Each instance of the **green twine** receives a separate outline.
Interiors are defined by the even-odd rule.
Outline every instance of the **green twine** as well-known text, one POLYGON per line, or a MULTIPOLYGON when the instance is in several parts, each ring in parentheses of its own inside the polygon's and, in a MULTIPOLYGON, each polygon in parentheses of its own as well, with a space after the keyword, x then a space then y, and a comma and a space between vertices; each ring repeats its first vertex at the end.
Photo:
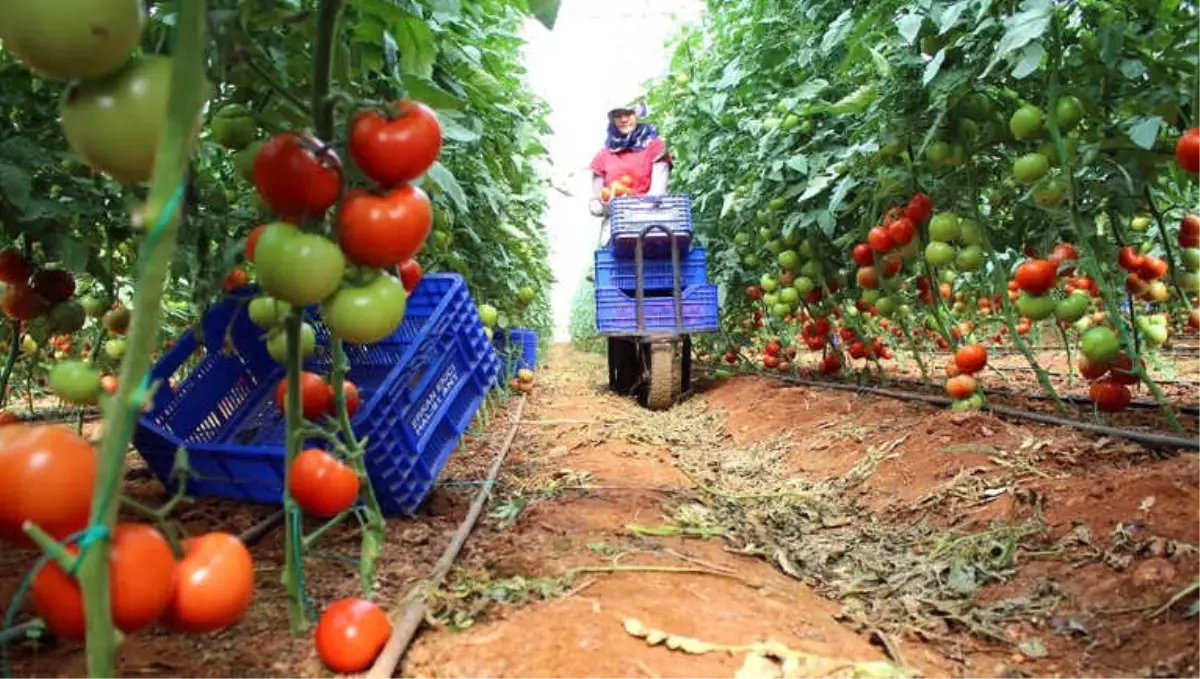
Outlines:
MULTIPOLYGON (((73 544, 80 550, 68 574, 74 576, 83 556, 91 546, 101 541, 110 539, 111 535, 107 525, 100 523, 89 526, 58 543, 61 548, 73 544)), ((147 234, 143 246, 146 251, 152 251, 165 230, 170 219, 179 208, 185 198, 186 182, 181 182, 168 201, 160 217, 147 234)), ((45 553, 40 557, 21 583, 6 612, 3 629, 8 630, 14 626, 15 618, 37 575, 54 556, 50 553, 45 553)), ((145 374, 133 395, 133 402, 140 405, 147 396, 151 385, 150 374, 145 374)), ((12 677, 8 656, 8 644, 0 645, 0 673, 5 677, 12 677)), ((116 493, 109 492, 103 497, 96 513, 97 517, 104 517, 116 493)), ((140 280, 150 259, 147 255, 139 260, 135 280, 140 280)), ((311 610, 311 605, 305 596, 306 609, 311 610)))

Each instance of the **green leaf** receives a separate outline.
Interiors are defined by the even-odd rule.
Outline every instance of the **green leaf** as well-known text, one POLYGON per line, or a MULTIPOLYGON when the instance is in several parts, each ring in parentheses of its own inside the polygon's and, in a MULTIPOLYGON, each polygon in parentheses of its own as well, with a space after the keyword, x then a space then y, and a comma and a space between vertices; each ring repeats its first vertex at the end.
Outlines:
POLYGON ((960 0, 945 9, 937 21, 939 29, 938 35, 944 35, 957 24, 970 3, 968 0, 960 0))
POLYGON ((807 174, 809 168, 807 158, 803 155, 795 155, 788 159, 785 163, 787 167, 801 174, 807 174))
POLYGON ((997 44, 991 62, 980 76, 980 80, 986 77, 999 61, 1033 41, 1041 38, 1049 26, 1052 14, 1053 4, 1052 0, 1025 0, 1022 4, 1022 11, 1005 18, 1004 23, 1006 31, 997 44))
POLYGON ((714 85, 718 89, 725 90, 734 87, 741 81, 743 74, 737 59, 735 59, 726 65, 722 73, 722 78, 714 85))
POLYGON ((91 250, 90 246, 75 239, 67 233, 57 232, 53 241, 56 258, 64 268, 73 271, 84 271, 87 266, 91 250))
POLYGON ((465 212, 469 209, 469 203, 464 191, 453 174, 439 161, 434 163, 427 172, 427 178, 435 184, 451 198, 460 211, 465 212))
POLYGON ((1131 80, 1140 79, 1148 73, 1148 67, 1139 59, 1127 59, 1122 61, 1119 67, 1122 74, 1127 78, 1131 80))
POLYGON ((1040 42, 1032 42, 1023 49, 1011 74, 1014 79, 1022 79, 1038 70, 1045 55, 1045 50, 1040 42))
POLYGON ((457 118, 446 115, 439 115, 439 120, 442 130, 443 138, 449 140, 464 143, 474 143, 480 140, 481 136, 479 132, 469 129, 459 122, 457 118))
POLYGON ((922 78, 922 87, 928 86, 931 81, 937 76, 945 59, 946 51, 944 48, 939 50, 927 64, 924 70, 922 78))
POLYGON ((827 209, 832 213, 836 211, 842 204, 847 194, 858 184, 858 180, 851 175, 847 175, 840 180, 831 195, 828 207, 827 209))
POLYGON ((874 47, 870 47, 869 51, 871 55, 873 65, 878 75, 882 78, 886 78, 890 77, 892 70, 890 65, 886 58, 874 47))
POLYGON ((835 48, 841 45, 850 33, 854 26, 852 11, 848 9, 842 12, 827 28, 822 39, 820 50, 823 54, 828 54, 835 48))
POLYGON ((924 18, 922 15, 914 14, 906 14, 897 20, 896 24, 902 38, 910 45, 914 44, 919 34, 924 18))
POLYGON ((464 102, 454 95, 440 88, 430 80, 413 74, 402 75, 402 83, 409 96, 435 109, 458 109, 462 107, 464 102))
POLYGON ((1159 116, 1141 116, 1132 120, 1126 131, 1131 141, 1137 146, 1146 150, 1152 149, 1164 120, 1159 116))
POLYGON ((431 0, 432 17, 435 21, 444 22, 459 17, 462 11, 460 0, 431 0))
POLYGON ((530 11, 538 21, 544 25, 547 29, 552 30, 555 25, 560 3, 559 0, 528 0, 530 11))
POLYGON ((0 195, 18 212, 25 212, 29 206, 32 195, 32 179, 26 171, 12 164, 0 162, 0 195))
POLYGON ((432 77, 432 70, 437 54, 433 32, 423 20, 411 15, 404 15, 401 19, 391 22, 390 26, 400 50, 400 68, 402 73, 416 75, 426 78, 432 77))

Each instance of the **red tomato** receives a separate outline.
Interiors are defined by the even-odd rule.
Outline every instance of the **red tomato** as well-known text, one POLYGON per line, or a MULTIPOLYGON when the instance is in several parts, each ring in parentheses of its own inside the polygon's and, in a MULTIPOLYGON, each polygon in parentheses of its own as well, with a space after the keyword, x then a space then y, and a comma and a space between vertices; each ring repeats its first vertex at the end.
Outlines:
POLYGON ((39 316, 45 311, 48 305, 47 301, 29 287, 17 285, 11 285, 5 289, 0 306, 8 317, 14 320, 30 320, 39 316))
POLYGON ((1118 264, 1124 269, 1129 272, 1138 272, 1144 263, 1145 256, 1138 252, 1138 250, 1132 246, 1123 246, 1118 253, 1118 264))
POLYGON ((773 340, 764 347, 764 353, 771 356, 777 356, 780 352, 782 348, 778 341, 773 340))
POLYGON ((245 256, 248 261, 254 261, 254 256, 257 243, 266 225, 260 225, 254 228, 247 237, 245 245, 245 256))
POLYGON ((267 141, 259 150, 253 162, 253 181, 260 195, 272 210, 289 221, 299 221, 305 217, 323 215, 337 200, 342 190, 343 176, 342 164, 336 153, 320 141, 309 135, 301 136, 291 132, 284 132, 267 141))
POLYGON ((958 368, 955 362, 952 360, 946 364, 945 369, 945 373, 948 378, 955 377, 961 374, 961 372, 958 368))
MULTIPOLYGON (((20 423, 22 422, 21 418, 14 413, 6 410, 4 411, 0 411, 0 426, 20 423)), ((12 388, 10 385, 7 390, 11 392, 12 388)))
POLYGON ((1187 248, 1196 247, 1200 247, 1200 216, 1189 214, 1182 218, 1177 239, 1179 246, 1187 248))
POLYGON ((1151 281, 1159 279, 1167 273, 1169 269, 1168 263, 1163 259, 1150 255, 1146 255, 1143 259, 1138 271, 1139 276, 1146 281, 1151 281))
POLYGON ((352 160, 365 175, 386 188, 418 178, 428 170, 437 159, 442 143, 440 124, 434 111, 424 104, 409 99, 393 105, 395 116, 387 115, 376 110, 364 110, 355 115, 350 128, 349 150, 352 160))
POLYGON ((61 539, 84 528, 87 524, 96 472, 96 452, 88 442, 63 426, 11 424, 0 428, 0 538, 21 546, 33 546, 20 528, 26 520, 32 521, 54 538, 61 539))
POLYGON ((962 374, 973 375, 981 370, 986 366, 988 357, 986 348, 980 344, 976 343, 961 346, 956 353, 954 357, 955 364, 962 374))
MULTIPOLYGON (((344 380, 343 385, 343 392, 348 416, 353 417, 359 408, 361 400, 358 389, 354 383, 348 380, 344 380)), ((336 397, 330 401, 329 408, 327 412, 330 416, 336 416, 336 397)))
POLYGON ((422 277, 423 272, 420 263, 415 259, 408 259, 399 265, 398 272, 405 290, 411 292, 415 289, 422 277))
POLYGON ((932 202, 929 197, 922 193, 918 193, 913 195, 904 211, 904 216, 911 220, 915 224, 923 222, 929 219, 932 214, 932 202))
POLYGON ((1125 409, 1132 400, 1132 395, 1127 387, 1114 381, 1110 377, 1093 382, 1089 390, 1089 397, 1101 412, 1118 412, 1125 409))
POLYGON ((1047 259, 1057 266, 1066 261, 1071 261, 1078 260, 1079 257, 1077 249, 1070 243, 1061 243, 1056 245, 1047 259))
MULTIPOLYGON (((134 633, 155 623, 167 608, 175 588, 176 564, 169 544, 155 528, 142 524, 120 524, 114 529, 110 559, 110 593, 113 619, 115 626, 127 634, 134 633)), ((85 623, 82 590, 75 578, 65 572, 52 560, 35 577, 30 590, 32 603, 37 613, 52 631, 67 640, 82 640, 85 636, 85 623)), ((78 547, 71 546, 66 549, 73 554, 78 554, 78 547)))
POLYGON ((170 602, 162 617, 163 624, 171 630, 193 633, 204 633, 222 629, 238 621, 253 598, 254 578, 252 557, 244 544, 234 535, 213 531, 188 540, 185 546, 185 556, 178 564, 176 581, 170 602))
POLYGON ((1190 128, 1178 139, 1175 149, 1176 161, 1183 170, 1194 175, 1200 173, 1200 128, 1190 128))
MULTIPOLYGON (((300 387, 301 391, 301 402, 304 419, 315 421, 328 411, 334 398, 332 388, 323 378, 315 373, 304 371, 301 375, 300 387)), ((276 403, 281 413, 286 411, 286 404, 287 382, 286 378, 280 381, 276 389, 276 403)))
POLYGON ((1133 365, 1131 360, 1126 352, 1121 352, 1119 355, 1108 362, 1109 379, 1116 384, 1125 385, 1131 385, 1136 384, 1140 381, 1140 377, 1133 372, 1133 365))
POLYGON ((30 282, 30 289, 52 304, 64 301, 72 297, 76 289, 76 284, 74 278, 70 272, 59 269, 45 269, 35 273, 30 282))
POLYGON ((780 360, 777 355, 768 354, 763 357, 763 363, 765 367, 773 369, 778 367, 780 360))
POLYGON ((318 449, 309 449, 301 452, 293 461, 289 471, 288 486, 291 495, 304 511, 317 517, 331 517, 352 506, 358 498, 360 486, 357 473, 350 467, 325 451, 318 449))
POLYGON ((894 244, 891 239, 887 229, 880 226, 871 228, 868 234, 868 243, 871 249, 877 252, 883 253, 891 250, 894 244))
POLYGON ((227 292, 231 292, 246 285, 249 281, 249 277, 243 269, 235 267, 227 276, 224 282, 224 288, 227 292))
POLYGON ((960 374, 948 379, 945 385, 945 390, 950 397, 956 400, 963 400, 971 397, 977 391, 977 383, 974 377, 964 374, 960 374))
POLYGON ((818 371, 824 374, 831 374, 836 373, 841 370, 842 364, 840 357, 835 353, 830 353, 823 358, 818 364, 818 371))
POLYGON ((1025 261, 1017 267, 1014 277, 1020 290, 1033 295, 1042 295, 1054 287, 1056 280, 1056 266, 1049 261, 1038 259, 1031 259, 1025 261))
POLYGON ((869 266, 858 269, 856 275, 857 284, 864 289, 874 289, 878 287, 879 281, 878 271, 873 267, 869 266))
POLYGON ((894 276, 900 272, 903 262, 903 258, 896 253, 892 253, 882 259, 883 269, 883 276, 890 277, 894 276))
POLYGON ((329 605, 319 619, 315 632, 315 645, 319 656, 328 669, 339 674, 357 673, 366 670, 375 660, 391 636, 391 622, 386 613, 372 602, 361 599, 343 599, 329 605))
POLYGON ((115 394, 118 387, 118 382, 115 376, 110 374, 106 374, 101 377, 100 385, 103 390, 110 394, 115 394))
POLYGON ((0 251, 0 282, 12 285, 22 286, 26 284, 33 272, 32 267, 21 251, 13 247, 8 247, 0 251))
POLYGON ((427 195, 417 187, 404 185, 383 196, 364 194, 357 195, 343 202, 338 219, 339 244, 349 261, 360 265, 387 268, 398 266, 416 255, 424 244, 432 226, 432 207, 427 195))
POLYGON ((887 227, 888 234, 892 242, 901 246, 906 245, 912 241, 916 233, 914 222, 904 216, 889 223, 887 227))
POLYGON ((1148 283, 1141 278, 1137 273, 1130 273, 1126 275, 1125 287, 1128 293, 1135 295, 1142 295, 1149 288, 1148 283))
POLYGON ((873 266, 874 262, 874 257, 873 252, 869 244, 865 243, 858 243, 853 247, 852 254, 853 260, 861 267, 873 266))

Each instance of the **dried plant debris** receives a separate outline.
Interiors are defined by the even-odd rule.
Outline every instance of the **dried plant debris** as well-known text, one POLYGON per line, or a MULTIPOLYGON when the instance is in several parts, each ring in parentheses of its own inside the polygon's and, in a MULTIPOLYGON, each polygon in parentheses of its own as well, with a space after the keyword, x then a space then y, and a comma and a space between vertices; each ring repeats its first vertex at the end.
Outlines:
MULTIPOLYGON (((939 508, 944 516, 945 504, 975 504, 995 496, 995 478, 986 483, 970 474, 906 507, 896 503, 881 513, 862 506, 855 490, 871 476, 881 462, 897 454, 907 435, 870 447, 854 467, 842 475, 814 482, 788 474, 782 466, 797 441, 786 433, 738 446, 723 436, 719 413, 704 413, 710 419, 687 439, 679 430, 667 431, 667 445, 682 471, 694 481, 701 492, 672 506, 668 521, 698 531, 708 528, 729 538, 742 553, 757 554, 773 562, 781 571, 811 586, 824 596, 844 602, 842 619, 862 631, 878 628, 890 633, 913 633, 932 641, 946 641, 951 632, 963 632, 1001 643, 1015 643, 1004 630, 1009 622, 1052 613, 1064 596, 1052 586, 1017 600, 982 601, 973 596, 982 586, 1007 581, 1013 574, 1019 548, 1045 536, 1045 527, 1035 505, 1019 523, 998 523, 977 532, 945 531, 919 516, 939 508)), ((1022 464, 1014 474, 1029 474, 1029 467, 1022 464)))
POLYGON ((769 640, 740 645, 725 645, 707 642, 693 637, 673 634, 653 628, 634 618, 626 618, 621 622, 629 635, 643 639, 651 646, 660 646, 686 654, 724 653, 735 656, 745 654, 742 665, 735 675, 735 679, 794 679, 828 677, 881 678, 889 677, 908 678, 919 676, 914 671, 885 661, 853 661, 823 657, 791 649, 781 642, 769 640))

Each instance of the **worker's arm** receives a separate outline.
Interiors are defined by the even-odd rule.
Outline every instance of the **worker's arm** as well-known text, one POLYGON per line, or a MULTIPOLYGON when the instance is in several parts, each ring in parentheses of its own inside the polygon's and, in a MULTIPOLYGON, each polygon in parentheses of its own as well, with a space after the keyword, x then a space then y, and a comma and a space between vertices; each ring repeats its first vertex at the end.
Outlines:
POLYGON ((604 179, 599 175, 594 175, 592 185, 592 197, 589 202, 589 212, 594 216, 605 216, 607 207, 600 197, 601 192, 604 187, 604 179))
POLYGON ((670 170, 670 164, 664 160, 656 161, 652 166, 652 172, 650 186, 648 191, 648 195, 664 195, 667 191, 667 187, 670 170))

